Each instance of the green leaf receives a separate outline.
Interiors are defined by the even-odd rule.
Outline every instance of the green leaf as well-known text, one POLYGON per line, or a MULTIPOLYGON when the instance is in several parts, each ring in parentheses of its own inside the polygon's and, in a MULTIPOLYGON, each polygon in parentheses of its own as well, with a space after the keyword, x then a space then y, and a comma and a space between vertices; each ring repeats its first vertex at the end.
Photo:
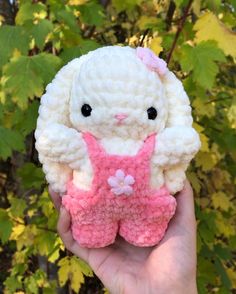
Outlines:
POLYGON ((230 291, 231 286, 231 282, 224 267, 221 262, 220 259, 217 258, 215 262, 215 267, 217 271, 221 278, 222 282, 223 285, 227 287, 227 289, 229 289, 230 291))
POLYGON ((17 175, 20 177, 21 181, 21 182, 26 189, 34 187, 35 188, 40 188, 41 186, 44 182, 44 173, 43 173, 41 168, 36 167, 33 163, 25 163, 22 167, 17 170, 17 175))
POLYGON ((93 272, 90 266, 85 262, 81 259, 78 258, 78 262, 80 266, 81 270, 82 271, 84 275, 91 277, 93 276, 93 272))
POLYGON ((18 198, 14 197, 8 197, 11 204, 10 211, 13 216, 18 217, 22 217, 23 219, 24 215, 24 212, 27 207, 26 201, 23 199, 18 198))
POLYGON ((100 45, 96 42, 92 40, 83 40, 85 41, 81 41, 79 46, 72 47, 68 48, 66 48, 61 52, 60 57, 62 59, 64 63, 66 63, 75 58, 77 58, 84 54, 88 53, 89 51, 94 50, 100 47, 100 45))
POLYGON ((19 50, 22 54, 26 54, 28 50, 29 46, 29 37, 25 32, 23 28, 18 26, 14 26, 4 25, 5 26, 0 26, 0 44, 4 44, 5 45, 1 46, 0 55, 0 67, 2 67, 8 60, 12 55, 12 54, 15 49, 19 50))
MULTIPOLYGON (((20 117, 21 115, 19 122, 16 126, 16 129, 20 132, 25 136, 29 134, 31 132, 36 128, 36 123, 38 115, 39 102, 36 100, 34 101, 28 105, 28 107, 26 111, 20 113, 20 117)), ((14 120, 14 115, 13 118, 14 120)))
POLYGON ((0 209, 0 238, 2 242, 2 243, 6 243, 7 241, 10 236, 12 230, 12 226, 13 226, 12 222, 9 217, 7 211, 1 208, 0 209))
POLYGON ((6 80, 4 86, 3 86, 6 91, 11 94, 12 100, 18 104, 22 109, 27 107, 28 98, 32 99, 36 96, 41 96, 44 90, 44 88, 51 80, 54 76, 59 67, 61 62, 60 58, 50 54, 42 53, 31 57, 22 56, 12 59, 10 63, 5 66, 3 72, 5 76, 6 80))
POLYGON ((53 251, 56 238, 57 238, 56 233, 50 232, 51 231, 40 230, 40 233, 35 238, 35 246, 41 256, 46 256, 50 254, 53 251))
POLYGON ((69 27, 73 32, 78 34, 80 33, 80 29, 75 16, 73 13, 73 11, 69 10, 67 6, 65 11, 65 9, 56 11, 56 16, 57 18, 60 22, 61 23, 69 27))
POLYGON ((219 70, 216 61, 222 61, 222 62, 226 60, 223 52, 219 49, 214 41, 206 41, 199 43, 196 47, 192 47, 188 45, 184 45, 181 50, 181 56, 180 63, 183 70, 187 72, 193 71, 193 77, 194 81, 198 83, 201 86, 206 89, 211 89, 214 83, 216 75, 219 70))
POLYGON ((9 276, 4 282, 4 284, 9 291, 10 289, 10 293, 15 293, 16 290, 22 288, 22 283, 21 281, 23 277, 18 275, 14 276, 9 276))
POLYGON ((42 3, 40 2, 36 3, 27 2, 25 3, 21 4, 15 19, 17 25, 21 25, 30 20, 34 20, 35 16, 35 14, 39 14, 43 12, 46 13, 46 6, 42 3))
POLYGON ((115 8, 116 8, 117 12, 125 11, 126 10, 130 11, 136 7, 134 6, 140 5, 143 0, 112 0, 112 3, 115 8))
POLYGON ((91 25, 99 26, 102 25, 102 24, 104 20, 104 14, 103 9, 101 5, 93 1, 90 1, 84 5, 80 5, 78 8, 81 13, 81 18, 84 23, 91 25))
MULTIPOLYGON (((28 135, 28 134, 34 130, 36 126, 36 122, 38 115, 39 102, 40 101, 36 100, 31 103, 29 103, 28 108, 27 110, 23 110, 18 107, 9 100, 8 101, 8 105, 4 105, 5 110, 4 115, 1 119, 1 114, 0 116, 0 120, 2 120, 2 124, 6 127, 10 129, 12 129, 12 128, 17 131, 24 136, 28 135)), ((1 104, 0 106, 0 113, 1 111, 1 104)))
POLYGON ((222 245, 218 244, 217 243, 214 247, 214 251, 218 256, 219 257, 222 259, 227 260, 227 259, 229 260, 233 259, 232 258, 231 248, 227 247, 223 247, 222 245))
POLYGON ((32 36, 35 40, 35 43, 37 47, 41 50, 42 50, 45 44, 45 40, 49 33, 52 32, 53 28, 53 26, 52 22, 46 19, 44 19, 35 24, 36 25, 29 24, 28 27, 28 31, 32 36))
POLYGON ((36 279, 35 279, 34 275, 33 275, 26 277, 26 279, 24 281, 24 285, 27 291, 26 293, 29 294, 38 294, 39 292, 39 291, 36 279))
POLYGON ((24 149, 24 139, 20 133, 14 130, 11 130, 0 126, 0 158, 4 159, 4 160, 8 158, 12 153, 13 150, 19 151, 23 151, 24 149))
POLYGON ((174 0, 175 3, 177 7, 179 7, 186 1, 184 0, 174 0))

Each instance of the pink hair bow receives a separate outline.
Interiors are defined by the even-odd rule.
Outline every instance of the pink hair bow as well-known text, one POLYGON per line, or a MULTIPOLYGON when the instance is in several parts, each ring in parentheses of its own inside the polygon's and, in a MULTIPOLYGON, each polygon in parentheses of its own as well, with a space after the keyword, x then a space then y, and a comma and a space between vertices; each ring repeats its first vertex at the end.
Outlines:
POLYGON ((137 55, 147 67, 151 70, 156 72, 161 76, 165 75, 168 69, 167 70, 167 65, 165 61, 157 56, 155 55, 153 51, 147 48, 138 47, 136 50, 137 55))

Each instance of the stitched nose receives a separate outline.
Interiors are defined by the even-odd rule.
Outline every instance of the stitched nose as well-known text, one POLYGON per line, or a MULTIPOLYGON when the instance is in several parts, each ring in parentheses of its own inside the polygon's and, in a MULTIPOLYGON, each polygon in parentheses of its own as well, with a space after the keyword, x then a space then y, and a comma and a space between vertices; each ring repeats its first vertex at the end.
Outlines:
POLYGON ((127 118, 129 116, 127 114, 119 113, 121 114, 116 114, 114 117, 120 122, 127 118))

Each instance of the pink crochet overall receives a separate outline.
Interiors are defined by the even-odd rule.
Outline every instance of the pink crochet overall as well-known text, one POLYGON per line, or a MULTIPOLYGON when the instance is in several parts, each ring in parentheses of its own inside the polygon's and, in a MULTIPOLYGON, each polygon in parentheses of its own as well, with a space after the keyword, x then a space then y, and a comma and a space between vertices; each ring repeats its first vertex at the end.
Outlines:
POLYGON ((128 242, 137 246, 152 246, 158 243, 163 237, 169 221, 174 214, 176 206, 176 201, 174 197, 170 195, 168 190, 165 186, 157 190, 150 187, 150 162, 155 146, 156 134, 150 135, 145 141, 136 155, 132 156, 123 156, 107 154, 96 138, 92 135, 88 133, 84 133, 83 138, 86 143, 90 160, 93 168, 93 179, 91 189, 87 191, 79 189, 70 180, 66 194, 62 199, 62 203, 70 213, 72 218, 72 233, 74 238, 81 246, 85 247, 94 248, 103 247, 113 243, 118 232, 128 242))

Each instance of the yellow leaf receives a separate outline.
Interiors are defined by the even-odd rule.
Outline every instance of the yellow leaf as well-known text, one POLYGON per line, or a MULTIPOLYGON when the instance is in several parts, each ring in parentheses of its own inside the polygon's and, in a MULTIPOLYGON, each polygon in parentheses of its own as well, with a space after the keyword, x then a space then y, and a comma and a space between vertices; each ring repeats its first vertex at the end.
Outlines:
POLYGON ((48 256, 48 261, 52 263, 53 263, 58 259, 60 255, 61 240, 58 236, 55 241, 54 248, 53 252, 49 254, 51 255, 48 256))
POLYGON ((12 230, 11 237, 10 235, 10 240, 17 240, 22 233, 23 233, 25 229, 25 225, 23 224, 18 224, 14 226, 12 230))
POLYGON ((150 45, 150 49, 152 49, 157 56, 158 56, 161 51, 163 51, 163 47, 161 46, 162 40, 162 38, 160 37, 154 37, 151 42, 150 45))
POLYGON ((214 185, 217 190, 221 190, 223 184, 230 184, 231 182, 231 176, 229 172, 225 170, 223 170, 219 168, 215 168, 212 172, 212 174, 211 178, 214 185))
POLYGON ((202 167, 202 170, 205 171, 209 171, 216 165, 217 161, 217 160, 216 156, 212 153, 205 152, 199 151, 195 159, 196 165, 198 167, 202 167))
POLYGON ((0 24, 1 26, 4 21, 6 19, 1 15, 0 16, 0 24))
POLYGON ((82 284, 84 281, 84 277, 81 270, 78 258, 74 256, 70 257, 66 257, 62 259, 58 262, 59 267, 58 274, 59 282, 60 286, 64 286, 68 279, 70 280, 72 289, 73 289, 77 294, 82 284))
POLYGON ((13 258, 14 264, 19 264, 24 263, 27 255, 26 254, 26 250, 21 250, 23 251, 16 251, 13 258))
POLYGON ((70 268, 70 264, 69 257, 65 257, 61 259, 58 263, 59 267, 60 267, 58 271, 58 276, 59 284, 61 287, 65 285, 65 284, 69 278, 70 268))
POLYGON ((140 30, 144 30, 150 27, 151 26, 156 25, 158 22, 158 18, 156 17, 148 16, 144 15, 140 17, 137 23, 137 27, 138 26, 140 30))
POLYGON ((216 103, 212 102, 207 103, 202 100, 203 99, 197 98, 193 101, 193 103, 192 104, 194 108, 194 110, 197 114, 201 116, 205 115, 210 118, 214 116, 215 114, 215 104, 216 103))
POLYGON ((201 149, 199 149, 203 152, 209 152, 209 144, 208 146, 209 139, 205 134, 201 133, 199 134, 201 143, 201 149))
POLYGON ((236 232, 235 228, 235 224, 231 225, 233 224, 229 223, 229 220, 224 217, 221 213, 219 213, 216 215, 216 219, 215 221, 219 234, 222 234, 227 237, 234 236, 235 236, 236 232))
POLYGON ((12 233, 10 237, 10 240, 16 240, 17 248, 19 250, 20 250, 25 246, 27 247, 33 245, 35 240, 35 236, 37 232, 37 228, 33 225, 28 225, 26 226, 22 224, 17 225, 13 227, 12 233))
POLYGON ((200 151, 205 152, 209 152, 209 138, 203 133, 204 129, 202 126, 196 123, 193 123, 193 126, 199 134, 201 143, 201 147, 200 151))
POLYGON ((84 277, 82 273, 79 261, 77 257, 73 256, 71 259, 71 270, 72 274, 71 279, 71 286, 73 290, 74 290, 77 294, 79 290, 81 286, 81 285, 84 281, 84 277))
POLYGON ((233 289, 236 289, 236 277, 235 270, 234 270, 231 268, 227 268, 226 271, 229 277, 231 282, 232 282, 233 289))
POLYGON ((195 41, 198 43, 205 40, 215 40, 218 44, 219 48, 223 50, 226 55, 230 55, 235 58, 236 58, 236 34, 225 26, 212 12, 206 12, 200 17, 194 26, 194 30, 198 31, 197 32, 196 34, 195 41))
POLYGON ((71 5, 82 5, 86 3, 87 2, 89 1, 87 0, 69 0, 68 4, 71 5))
POLYGON ((212 202, 215 209, 220 208, 225 211, 229 211, 227 210, 231 207, 231 203, 228 196, 224 193, 220 191, 221 192, 214 193, 212 196, 212 202))

